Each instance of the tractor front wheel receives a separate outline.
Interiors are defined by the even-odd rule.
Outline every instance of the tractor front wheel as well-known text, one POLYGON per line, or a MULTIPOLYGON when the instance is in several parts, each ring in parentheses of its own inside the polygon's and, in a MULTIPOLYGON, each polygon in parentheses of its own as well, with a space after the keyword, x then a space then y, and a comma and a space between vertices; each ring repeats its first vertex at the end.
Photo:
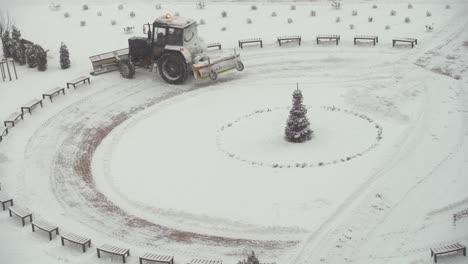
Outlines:
POLYGON ((187 67, 184 57, 177 53, 169 52, 171 53, 166 53, 161 56, 158 61, 158 69, 161 76, 167 83, 174 84, 178 84, 183 83, 186 79, 188 74, 187 67))
POLYGON ((135 67, 133 63, 129 60, 123 60, 119 62, 119 70, 121 74, 124 78, 130 79, 134 77, 135 73, 135 67))

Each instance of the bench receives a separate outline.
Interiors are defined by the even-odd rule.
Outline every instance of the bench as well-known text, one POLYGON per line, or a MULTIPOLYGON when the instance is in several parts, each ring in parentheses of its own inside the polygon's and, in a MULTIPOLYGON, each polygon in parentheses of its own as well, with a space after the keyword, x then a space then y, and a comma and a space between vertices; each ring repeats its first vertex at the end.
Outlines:
POLYGON ((463 245, 457 242, 457 243, 441 246, 435 248, 431 248, 431 257, 434 256, 434 262, 437 263, 437 256, 440 255, 451 253, 455 252, 462 251, 464 256, 466 256, 466 246, 463 245))
POLYGON ((59 235, 59 231, 58 226, 54 225, 51 224, 43 220, 36 220, 31 223, 32 225, 32 232, 35 232, 35 228, 41 229, 49 234, 49 239, 52 240, 52 232, 54 232, 55 230, 56 235, 59 235))
POLYGON ((411 47, 414 48, 414 46, 418 44, 418 43, 417 39, 413 38, 394 38, 392 41, 392 46, 395 47, 395 45, 398 41, 399 42, 411 43, 411 47))
POLYGON ((12 206, 14 205, 13 200, 12 198, 7 196, 6 194, 0 193, 0 202, 2 205, 3 211, 7 210, 6 209, 5 205, 6 203, 10 203, 11 207, 12 206))
POLYGON ((319 35, 316 37, 316 41, 318 45, 319 44, 319 40, 324 39, 330 40, 328 41, 334 40, 336 41, 336 45, 340 44, 339 43, 340 37, 340 35, 319 35))
POLYGON ((32 213, 27 211, 26 210, 15 206, 12 206, 8 208, 10 217, 14 216, 13 215, 13 214, 20 218, 22 221, 23 228, 25 225, 25 219, 28 217, 31 223, 33 220, 32 213))
POLYGON ((301 36, 280 36, 282 37, 277 37, 277 40, 280 47, 281 45, 282 42, 286 42, 297 41, 299 46, 301 45, 301 36))
POLYGON ((128 249, 122 248, 115 246, 107 244, 105 244, 97 248, 97 255, 99 259, 101 256, 101 251, 106 252, 112 254, 121 256, 123 260, 123 263, 126 263, 126 257, 130 256, 130 250, 128 249))
POLYGON ((7 120, 4 121, 4 126, 7 126, 8 122, 9 123, 14 127, 16 122, 19 118, 23 119, 23 113, 15 112, 11 114, 7 119, 7 120))
POLYGON ((70 85, 74 85, 73 86, 76 90, 76 86, 78 83, 82 83, 85 84, 87 80, 88 84, 90 84, 90 77, 88 76, 82 76, 66 83, 67 85, 67 89, 70 88, 70 85))
POLYGON ((197 259, 192 259, 190 262, 190 264, 222 264, 222 260, 213 260, 205 259, 201 259, 195 258, 197 259))
POLYGON ((357 43, 357 40, 369 40, 373 41, 373 45, 375 46, 378 41, 378 36, 368 35, 356 35, 354 38, 354 45, 358 44, 357 43))
POLYGON ((88 244, 88 247, 91 247, 91 239, 80 236, 73 233, 66 233, 61 235, 61 242, 63 247, 65 244, 65 240, 81 245, 84 253, 86 250, 86 244, 88 244))
POLYGON ((52 100, 53 96, 58 95, 61 93, 64 95, 65 95, 65 88, 60 87, 56 87, 56 88, 50 90, 42 94, 42 98, 44 99, 48 96, 52 104, 52 100))
MULTIPOLYGON (((3 140, 3 136, 4 137, 8 134, 9 130, 8 132, 8 127, 4 127, 1 133, 0 134, 0 142, 4 141, 3 140)), ((0 189, 1 191, 1 187, 0 189)))
POLYGON ((174 263, 174 259, 173 256, 161 255, 150 253, 146 253, 141 257, 139 257, 139 263, 142 264, 143 264, 143 260, 148 261, 155 262, 159 263, 172 264, 174 263))
POLYGON ((216 47, 220 50, 222 49, 222 45, 219 43, 209 43, 211 44, 207 44, 207 48, 211 48, 216 47))
POLYGON ((35 107, 40 104, 42 109, 43 105, 42 100, 36 99, 35 99, 31 101, 24 106, 21 107, 21 111, 24 116, 24 111, 27 110, 31 115, 31 110, 35 107))
POLYGON ((263 48, 263 42, 261 38, 250 38, 252 39, 247 39, 239 40, 238 43, 239 47, 242 48, 243 48, 243 45, 247 43, 259 43, 261 48, 263 48))

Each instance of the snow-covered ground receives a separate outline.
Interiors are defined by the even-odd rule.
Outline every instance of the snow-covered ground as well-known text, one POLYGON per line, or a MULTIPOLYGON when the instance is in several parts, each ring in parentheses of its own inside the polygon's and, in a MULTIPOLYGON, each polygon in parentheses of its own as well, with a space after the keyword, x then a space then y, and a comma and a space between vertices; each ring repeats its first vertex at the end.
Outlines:
MULTIPOLYGON (((239 51, 246 68, 242 73, 232 72, 221 76, 218 81, 197 82, 191 78, 183 85, 173 86, 164 83, 158 74, 139 68, 134 80, 122 79, 117 72, 91 77, 91 84, 72 89, 25 117, 0 144, 0 180, 3 192, 15 198, 15 204, 31 209, 35 219, 43 218, 58 225, 62 232, 72 232, 92 238, 93 246, 108 243, 130 248, 132 252, 129 263, 138 263, 138 256, 146 251, 174 255, 176 263, 186 263, 192 258, 222 259, 226 263, 235 263, 254 249, 261 261, 281 263, 432 263, 428 248, 456 241, 468 245, 468 217, 452 225, 452 214, 468 208, 468 149, 467 145, 468 125, 468 2, 460 0, 430 1, 406 1, 345 1, 341 10, 332 9, 328 1, 294 2, 208 2, 206 9, 198 10, 192 2, 162 2, 162 10, 155 10, 156 1, 125 2, 123 11, 116 8, 120 3, 102 0, 88 1, 89 10, 81 11, 84 2, 63 1, 60 11, 50 11, 45 0, 0 0, 0 8, 10 13, 25 38, 41 44, 48 52, 49 67, 45 73, 18 65, 19 80, 0 83, 0 119, 5 119, 23 104, 50 89, 91 71, 89 56, 125 47, 130 35, 142 36, 142 25, 165 13, 175 13, 207 22, 199 27, 199 34, 207 42, 220 42, 224 49, 236 47, 238 38, 263 37, 265 48, 249 47, 239 51), (298 82, 303 93, 314 135, 312 141, 300 145, 285 143, 282 137, 292 93, 298 82), (60 70, 58 59, 61 40, 70 48, 72 68, 60 70), (379 35, 378 45, 353 45, 353 36, 359 34, 379 35), (414 49, 404 46, 392 48, 392 37, 415 37, 420 41, 414 49), (278 48, 275 38, 282 35, 302 35, 302 46, 292 43, 278 48), (316 34, 341 34, 341 44, 315 44, 316 34), (135 26, 134 34, 125 34, 122 27, 135 26), (434 24, 435 30, 427 33, 424 26, 434 24), (227 11, 227 18, 221 18, 221 11, 227 11), (129 16, 130 11, 137 13, 135 19, 129 16), (311 9, 318 14, 310 17, 311 9)), ((0 215, 0 263, 95 263, 121 260, 107 256, 97 260, 94 247, 84 254, 74 245, 61 246, 58 238, 50 242, 43 232, 33 233, 3 211, 0 215)), ((440 263, 464 264, 468 259, 459 254, 439 258, 440 263)))

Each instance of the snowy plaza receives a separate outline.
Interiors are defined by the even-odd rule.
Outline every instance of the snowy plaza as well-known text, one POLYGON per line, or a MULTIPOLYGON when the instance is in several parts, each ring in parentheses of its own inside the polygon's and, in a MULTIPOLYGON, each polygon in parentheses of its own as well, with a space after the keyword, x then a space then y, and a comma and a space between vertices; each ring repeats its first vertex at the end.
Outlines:
MULTIPOLYGON (((104 0, 50 2, 43 0, 0 0, 3 58, 0 86, 0 201, 5 208, 0 213, 0 264, 37 264, 139 263, 148 252, 173 257, 176 264, 258 264, 244 261, 253 250, 261 264, 297 264, 432 264, 437 252, 437 263, 460 264, 468 262, 462 251, 468 240, 468 0, 409 0, 213 1, 170 1, 138 0, 123 2, 104 0), (293 93, 300 90, 311 134, 304 143, 286 141, 285 130, 292 115, 293 93), (167 44, 161 56, 155 56, 162 35, 157 23, 177 27, 180 21, 196 21, 183 31, 184 44, 200 39, 200 56, 194 56, 194 48, 167 44), (28 47, 41 47, 34 58, 38 66, 31 67, 32 54, 25 65, 5 51, 4 32, 15 27, 28 47), (151 55, 137 61, 130 39, 151 45, 151 55), (58 227, 57 232, 31 231, 31 220, 20 215, 30 213, 33 223, 58 227), (71 233, 90 239, 90 244, 70 243, 71 233), (62 43, 69 48, 69 65, 64 66, 62 43), (117 248, 128 249, 129 256, 109 253, 117 248), (41 71, 41 59, 46 60, 45 71, 41 71), (186 76, 179 77, 177 70, 181 68, 186 76), (181 67, 177 58, 187 59, 181 67), (279 37, 293 40, 279 43, 279 37), (209 42, 221 45, 208 48, 209 42), (451 253, 448 246, 458 245, 451 253)), ((169 40, 171 29, 163 30, 169 40)))

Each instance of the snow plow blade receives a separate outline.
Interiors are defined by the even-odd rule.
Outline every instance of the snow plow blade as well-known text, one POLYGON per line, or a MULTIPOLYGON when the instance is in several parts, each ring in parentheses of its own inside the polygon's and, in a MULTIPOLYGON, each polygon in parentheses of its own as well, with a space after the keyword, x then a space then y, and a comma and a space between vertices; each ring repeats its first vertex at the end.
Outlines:
POLYGON ((235 69, 241 72, 244 68, 244 64, 240 61, 240 55, 234 51, 234 54, 228 55, 220 55, 216 56, 208 57, 208 59, 194 64, 192 67, 193 72, 196 79, 204 79, 209 78, 213 80, 217 80, 218 74, 226 72, 235 69))
POLYGON ((93 72, 89 73, 92 75, 96 75, 113 71, 118 70, 119 68, 118 64, 120 60, 128 59, 129 49, 125 48, 126 49, 122 49, 109 52, 89 57, 91 61, 93 68, 93 72))

